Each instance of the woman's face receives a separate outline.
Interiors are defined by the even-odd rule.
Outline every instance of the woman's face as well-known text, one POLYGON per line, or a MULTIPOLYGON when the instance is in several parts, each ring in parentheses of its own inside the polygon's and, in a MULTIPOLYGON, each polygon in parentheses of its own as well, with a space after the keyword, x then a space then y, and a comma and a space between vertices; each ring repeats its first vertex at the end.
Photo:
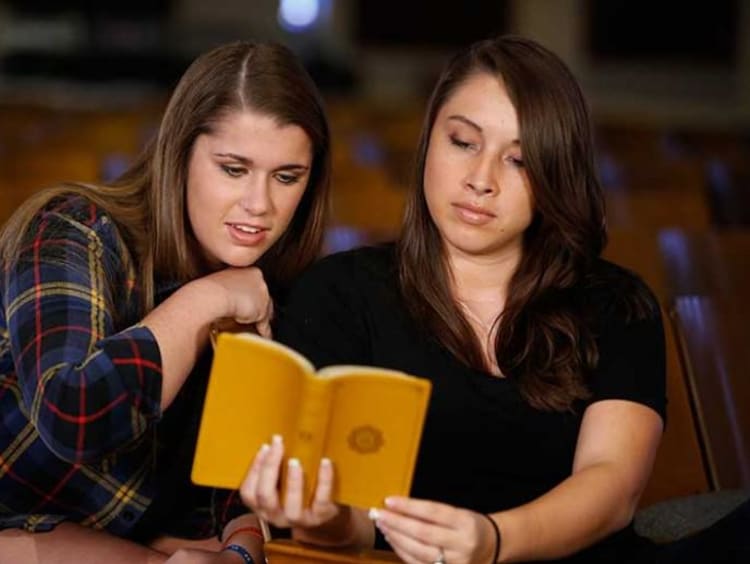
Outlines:
POLYGON ((279 126, 273 117, 251 111, 241 111, 229 114, 216 123, 211 134, 202 134, 195 140, 189 162, 186 194, 188 215, 193 232, 207 260, 215 269, 225 266, 244 267, 255 263, 285 231, 305 191, 312 164, 312 144, 304 130, 296 125, 279 126))
POLYGON ((449 256, 464 255, 492 258, 521 258, 523 234, 532 221, 533 211, 531 189, 523 164, 517 115, 503 85, 497 78, 485 73, 479 73, 471 76, 456 89, 438 112, 430 136, 424 171, 424 193, 430 213, 440 233, 449 256))

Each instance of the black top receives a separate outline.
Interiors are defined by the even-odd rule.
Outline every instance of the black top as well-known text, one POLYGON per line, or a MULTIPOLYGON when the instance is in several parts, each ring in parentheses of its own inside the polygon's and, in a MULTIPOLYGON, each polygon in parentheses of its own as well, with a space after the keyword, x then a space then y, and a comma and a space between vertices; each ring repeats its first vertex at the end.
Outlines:
MULTIPOLYGON (((541 496, 571 474, 578 432, 586 405, 602 399, 626 399, 647 405, 664 417, 666 403, 663 329, 658 306, 650 319, 628 322, 617 304, 621 302, 622 289, 642 284, 633 274, 603 260, 596 263, 608 279, 618 281, 615 288, 605 284, 580 294, 596 314, 591 321, 600 356, 598 367, 587 382, 593 398, 576 406, 574 412, 545 412, 532 408, 523 400, 515 378, 501 378, 466 367, 418 326, 409 315, 399 293, 393 245, 346 252, 324 258, 299 279, 279 317, 274 337, 300 351, 318 367, 334 364, 370 364, 402 371, 431 380, 433 388, 410 495, 487 513, 512 508, 541 496)), ((616 552, 618 562, 640 544, 630 527, 595 547, 596 561, 605 562, 616 552)))

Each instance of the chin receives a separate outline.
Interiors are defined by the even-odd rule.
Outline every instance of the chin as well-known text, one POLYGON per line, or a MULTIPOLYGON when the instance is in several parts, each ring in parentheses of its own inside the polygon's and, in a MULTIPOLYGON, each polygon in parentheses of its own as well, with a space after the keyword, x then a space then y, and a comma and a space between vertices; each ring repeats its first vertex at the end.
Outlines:
POLYGON ((241 252, 227 253, 220 257, 221 262, 227 267, 242 268, 251 266, 259 260, 265 251, 265 248, 262 253, 254 252, 241 252))

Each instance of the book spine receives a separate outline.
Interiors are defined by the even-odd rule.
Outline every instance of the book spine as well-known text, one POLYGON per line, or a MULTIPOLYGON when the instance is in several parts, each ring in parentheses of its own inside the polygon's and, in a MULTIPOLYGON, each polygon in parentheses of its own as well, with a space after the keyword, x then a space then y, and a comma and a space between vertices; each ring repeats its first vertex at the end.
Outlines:
POLYGON ((292 456, 298 458, 304 471, 305 494, 305 502, 308 506, 312 500, 317 478, 317 474, 325 442, 325 436, 330 415, 331 387, 327 381, 313 377, 306 379, 304 399, 298 416, 296 429, 291 450, 292 456))

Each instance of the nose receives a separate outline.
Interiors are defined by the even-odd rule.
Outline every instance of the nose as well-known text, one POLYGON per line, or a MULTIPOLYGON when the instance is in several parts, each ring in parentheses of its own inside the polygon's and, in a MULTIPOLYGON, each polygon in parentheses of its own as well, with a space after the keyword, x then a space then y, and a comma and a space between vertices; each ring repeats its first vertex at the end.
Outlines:
POLYGON ((473 166, 469 171, 465 179, 465 186, 478 196, 494 193, 498 189, 492 173, 492 165, 491 158, 478 156, 475 166, 473 166))
POLYGON ((467 187, 473 192, 478 195, 483 195, 488 194, 493 192, 492 185, 487 183, 481 179, 475 179, 469 178, 466 183, 467 187))
POLYGON ((254 216, 259 216, 266 215, 272 209, 272 204, 268 184, 265 179, 257 175, 259 177, 250 179, 245 189, 242 197, 239 203, 243 210, 254 216))

